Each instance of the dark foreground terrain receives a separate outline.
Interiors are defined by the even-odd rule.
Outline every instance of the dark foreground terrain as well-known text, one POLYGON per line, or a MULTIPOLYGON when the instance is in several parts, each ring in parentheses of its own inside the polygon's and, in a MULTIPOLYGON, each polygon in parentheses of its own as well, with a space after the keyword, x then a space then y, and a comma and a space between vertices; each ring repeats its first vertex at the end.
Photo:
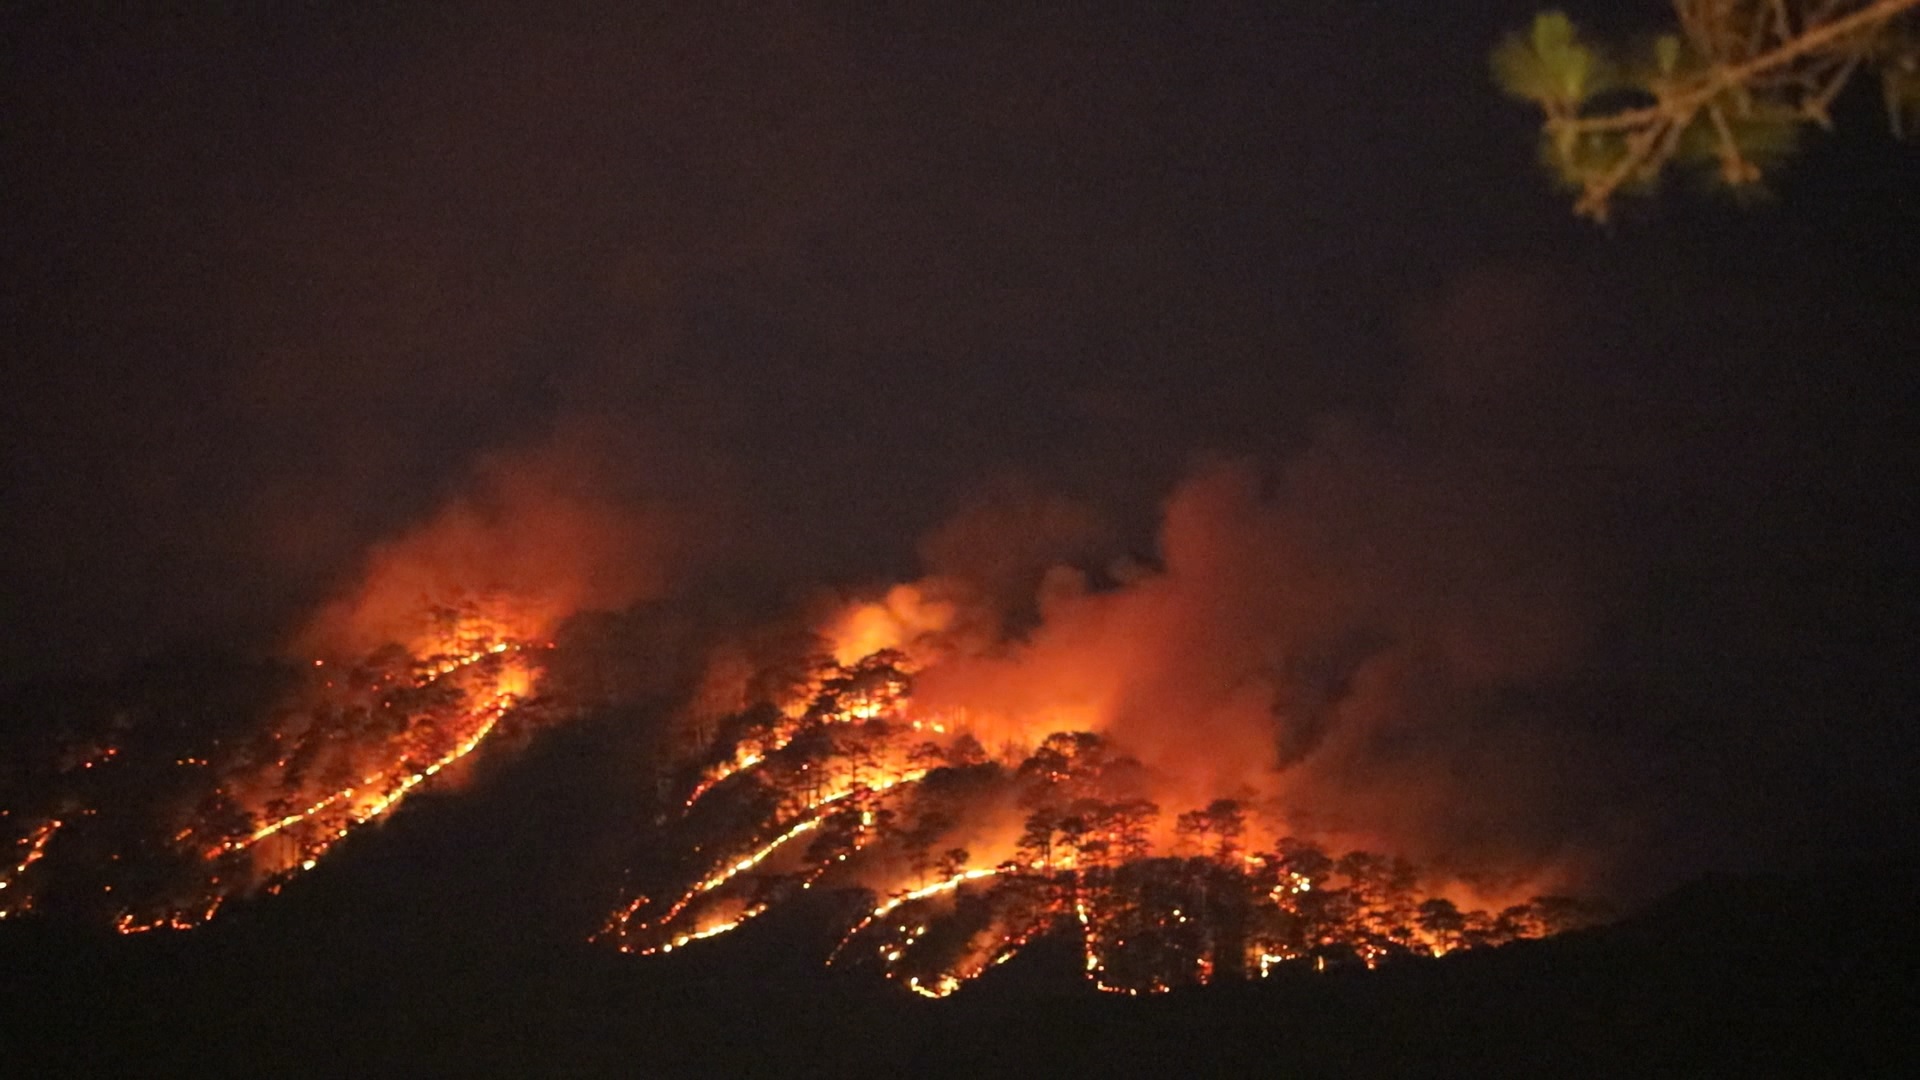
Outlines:
POLYGON ((1369 973, 1334 971, 1136 1000, 1087 993, 1070 974, 1077 953, 1051 958, 1041 948, 945 1002, 926 1002, 864 978, 823 970, 819 912, 772 914, 736 934, 669 957, 638 961, 581 940, 614 901, 622 862, 605 808, 622 804, 620 775, 586 729, 537 744, 457 798, 425 798, 274 898, 241 905, 199 932, 128 937, 41 917, 0 925, 0 1078, 52 1076, 1167 1076, 1907 1076, 1920 1043, 1920 870, 1907 863, 1824 873, 1702 879, 1612 926, 1369 973))
POLYGON ((17 924, 0 936, 5 1076, 212 1075, 720 1076, 743 1075, 1167 1076, 1238 1075, 1899 1075, 1912 1058, 1916 1019, 1912 875, 1860 875, 1835 880, 1707 881, 1614 928, 1366 975, 1343 973, 1129 1000, 1100 997, 1014 975, 935 1004, 824 973, 814 973, 768 932, 687 964, 636 962, 587 947, 432 933, 386 935, 351 924, 259 920, 188 935, 124 940, 17 924), (757 972, 747 947, 770 950, 757 972))

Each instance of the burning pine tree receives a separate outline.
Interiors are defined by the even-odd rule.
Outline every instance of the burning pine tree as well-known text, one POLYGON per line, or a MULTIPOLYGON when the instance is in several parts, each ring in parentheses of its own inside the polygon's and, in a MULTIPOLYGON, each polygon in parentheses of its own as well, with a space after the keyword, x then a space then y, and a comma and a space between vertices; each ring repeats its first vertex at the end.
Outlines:
POLYGON ((1580 905, 1548 897, 1490 914, 1421 893, 1419 872, 1403 861, 1357 851, 1335 858, 1314 844, 1288 836, 1260 845, 1262 815, 1248 802, 1230 797, 1169 815, 1154 797, 1151 772, 1096 733, 1052 732, 1030 747, 1007 744, 990 753, 959 718, 919 714, 912 705, 910 660, 885 649, 849 664, 821 658, 795 688, 729 717, 681 778, 682 798, 662 824, 683 854, 658 872, 654 892, 634 895, 613 913, 597 938, 633 954, 663 953, 728 932, 803 890, 846 890, 860 899, 829 962, 872 969, 922 995, 942 997, 1044 937, 1077 940, 1085 978, 1101 990, 1133 994, 1225 979, 1264 977, 1283 966, 1365 965, 1554 933, 1580 920, 1580 905))

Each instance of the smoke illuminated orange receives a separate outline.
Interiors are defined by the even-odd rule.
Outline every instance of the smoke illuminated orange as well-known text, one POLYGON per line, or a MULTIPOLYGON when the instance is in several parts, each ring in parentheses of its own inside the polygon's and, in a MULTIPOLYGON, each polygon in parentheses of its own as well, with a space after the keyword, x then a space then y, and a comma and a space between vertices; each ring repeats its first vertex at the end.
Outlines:
POLYGON ((717 843, 707 801, 766 800, 780 808, 726 858, 658 904, 641 894, 619 907, 596 937, 628 953, 664 953, 735 930, 801 889, 862 887, 877 898, 827 956, 832 964, 867 964, 921 996, 942 997, 1012 958, 1039 937, 1070 932, 1078 940, 1083 977, 1095 989, 1135 995, 1226 976, 1263 978, 1287 965, 1376 964, 1546 933, 1578 920, 1578 906, 1552 899, 1510 906, 1497 915, 1457 909, 1450 901, 1417 891, 1417 877, 1405 863, 1357 852, 1336 859, 1290 836, 1261 851, 1244 842, 1251 827, 1278 826, 1258 806, 1224 798, 1165 823, 1153 795, 1153 774, 1097 735, 1059 731, 989 757, 960 719, 936 727, 916 712, 905 656, 887 651, 850 664, 827 660, 795 691, 805 702, 736 724, 693 779, 673 829, 717 843))

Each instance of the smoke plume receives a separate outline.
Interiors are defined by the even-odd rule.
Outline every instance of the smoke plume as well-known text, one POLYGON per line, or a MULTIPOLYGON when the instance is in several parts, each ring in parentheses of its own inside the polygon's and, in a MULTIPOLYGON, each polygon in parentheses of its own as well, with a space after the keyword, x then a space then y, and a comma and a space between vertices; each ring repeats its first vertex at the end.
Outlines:
POLYGON ((688 551, 695 528, 693 511, 637 490, 633 477, 640 472, 611 435, 599 431, 571 430, 520 451, 485 456, 474 469, 471 482, 424 521, 369 551, 359 580, 318 612, 296 637, 295 648, 361 651, 391 642, 411 644, 431 608, 476 604, 518 638, 549 637, 568 616, 587 609, 615 610, 661 595, 688 551))

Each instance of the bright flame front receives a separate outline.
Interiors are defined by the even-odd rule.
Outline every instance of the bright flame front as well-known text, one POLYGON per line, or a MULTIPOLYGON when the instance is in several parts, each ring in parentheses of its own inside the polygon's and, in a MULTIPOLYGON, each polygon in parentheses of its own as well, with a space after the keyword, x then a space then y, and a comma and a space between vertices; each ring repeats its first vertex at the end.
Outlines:
POLYGON ((1083 979, 1102 991, 1135 994, 1229 978, 1262 978, 1293 968, 1361 967, 1552 932, 1578 920, 1577 906, 1544 899, 1489 915, 1419 891, 1416 871, 1402 862, 1358 851, 1334 858, 1315 845, 1286 836, 1259 850, 1247 841, 1251 830, 1269 824, 1256 808, 1228 798, 1164 819, 1149 773, 1097 735, 1062 731, 991 756, 974 740, 964 719, 916 714, 906 657, 885 651, 851 664, 824 660, 785 708, 750 709, 722 725, 721 736, 689 772, 685 796, 664 829, 687 848, 680 881, 660 901, 638 894, 614 911, 597 937, 631 954, 663 953, 727 933, 808 889, 859 890, 874 901, 852 918, 828 962, 871 968, 918 994, 941 998, 1049 936, 1076 940, 1083 979))

